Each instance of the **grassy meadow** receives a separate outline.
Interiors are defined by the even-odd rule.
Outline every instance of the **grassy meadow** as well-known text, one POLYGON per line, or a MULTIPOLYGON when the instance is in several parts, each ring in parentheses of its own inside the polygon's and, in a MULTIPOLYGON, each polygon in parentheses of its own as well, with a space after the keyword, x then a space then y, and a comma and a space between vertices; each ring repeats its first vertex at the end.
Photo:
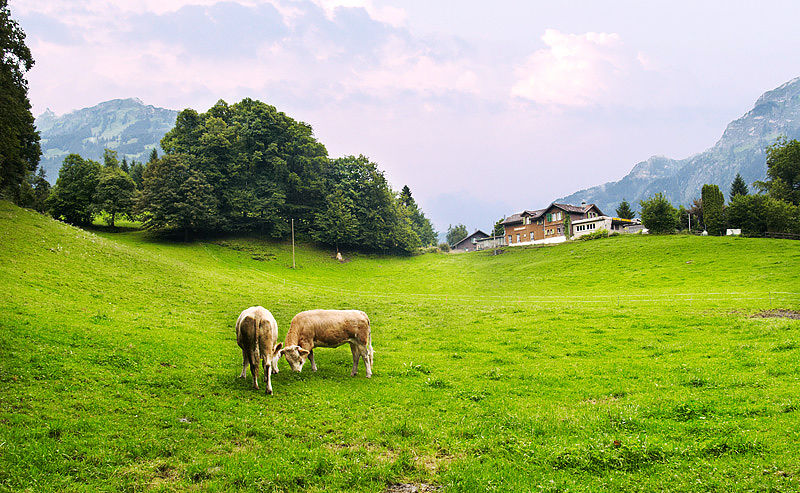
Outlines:
POLYGON ((336 262, 331 252, 299 245, 293 270, 291 245, 245 237, 174 244, 134 229, 83 231, 0 201, 0 491, 398 491, 409 483, 430 491, 800 491, 800 320, 784 316, 800 311, 800 241, 682 236, 630 236, 536 248, 511 248, 504 253, 430 254, 404 258, 346 253, 346 263, 336 262), (351 358, 348 346, 316 351, 319 372, 292 373, 283 360, 270 397, 238 378, 242 355, 235 341, 234 324, 240 310, 259 303, 276 315, 281 340, 294 313, 311 308, 358 308, 371 316, 375 366, 373 379, 349 376, 351 358))

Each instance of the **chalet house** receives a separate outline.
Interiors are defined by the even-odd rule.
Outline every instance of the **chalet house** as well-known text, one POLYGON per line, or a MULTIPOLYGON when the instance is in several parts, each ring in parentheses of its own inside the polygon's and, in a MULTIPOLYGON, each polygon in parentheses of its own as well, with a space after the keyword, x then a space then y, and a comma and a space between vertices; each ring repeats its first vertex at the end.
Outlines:
POLYGON ((553 203, 544 209, 530 211, 528 210, 512 215, 503 221, 506 242, 509 246, 557 243, 566 241, 567 235, 572 236, 574 230, 572 226, 575 222, 587 219, 593 219, 604 215, 595 204, 577 206, 566 204, 553 203), (565 230, 565 220, 568 216, 570 220, 570 231, 565 230))
POLYGON ((477 244, 480 239, 489 238, 489 235, 480 230, 478 230, 464 238, 453 245, 451 245, 451 251, 460 251, 458 252, 474 251, 478 249, 477 244))

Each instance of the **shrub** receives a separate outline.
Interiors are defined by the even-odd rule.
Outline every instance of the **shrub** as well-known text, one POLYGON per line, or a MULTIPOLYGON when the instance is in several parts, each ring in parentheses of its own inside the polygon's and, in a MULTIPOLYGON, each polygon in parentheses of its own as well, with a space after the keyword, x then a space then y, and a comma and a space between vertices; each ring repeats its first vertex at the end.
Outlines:
POLYGON ((601 229, 585 235, 578 238, 581 240, 591 240, 605 238, 609 237, 609 231, 605 229, 601 228, 601 229))
POLYGON ((438 247, 441 251, 446 253, 450 251, 450 247, 448 243, 443 242, 439 244, 438 247))

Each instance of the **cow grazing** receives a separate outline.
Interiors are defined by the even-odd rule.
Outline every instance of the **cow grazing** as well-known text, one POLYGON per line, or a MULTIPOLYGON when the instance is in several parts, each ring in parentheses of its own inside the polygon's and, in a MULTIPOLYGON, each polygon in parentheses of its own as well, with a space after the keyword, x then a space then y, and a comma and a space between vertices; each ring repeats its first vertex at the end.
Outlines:
POLYGON ((242 312, 236 322, 236 331, 237 343, 242 350, 243 360, 243 367, 239 378, 245 378, 247 365, 249 364, 253 380, 253 388, 259 389, 258 383, 259 365, 263 367, 266 380, 266 393, 272 394, 271 373, 278 373, 278 362, 281 355, 282 343, 276 344, 278 333, 277 323, 271 313, 261 306, 255 306, 247 309, 242 312))
POLYGON ((355 310, 309 310, 297 314, 292 320, 285 339, 285 343, 282 354, 286 359, 293 371, 300 372, 307 358, 311 361, 312 370, 317 371, 313 349, 317 347, 336 347, 349 342, 353 358, 353 365, 351 376, 356 376, 359 358, 363 359, 366 369, 366 377, 370 378, 372 374, 373 352, 369 318, 363 311, 355 310))

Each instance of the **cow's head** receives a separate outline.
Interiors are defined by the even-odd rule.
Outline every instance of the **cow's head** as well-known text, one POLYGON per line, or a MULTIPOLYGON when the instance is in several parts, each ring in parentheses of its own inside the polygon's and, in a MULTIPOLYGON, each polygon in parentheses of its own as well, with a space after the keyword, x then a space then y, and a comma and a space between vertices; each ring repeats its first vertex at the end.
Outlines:
POLYGON ((279 371, 278 367, 278 363, 282 355, 283 342, 276 344, 269 358, 269 364, 272 369, 272 373, 277 374, 279 371))
POLYGON ((282 349, 280 353, 285 357, 292 370, 296 372, 300 372, 307 358, 309 351, 297 345, 289 346, 282 349))

